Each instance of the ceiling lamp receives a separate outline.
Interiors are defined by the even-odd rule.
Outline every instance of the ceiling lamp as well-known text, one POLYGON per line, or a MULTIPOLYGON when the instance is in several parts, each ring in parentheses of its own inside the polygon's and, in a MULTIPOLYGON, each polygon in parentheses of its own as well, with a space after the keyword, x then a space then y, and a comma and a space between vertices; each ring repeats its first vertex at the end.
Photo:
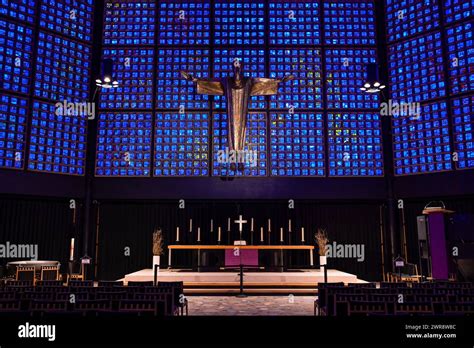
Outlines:
POLYGON ((113 60, 111 59, 104 59, 102 63, 102 70, 101 68, 102 73, 101 77, 95 80, 97 86, 100 87, 109 89, 110 88, 117 88, 119 85, 118 81, 113 80, 113 60))
POLYGON ((377 93, 382 91, 382 90, 387 87, 381 82, 379 78, 378 67, 376 63, 370 63, 366 65, 367 80, 364 83, 363 87, 360 87, 360 91, 361 90, 367 93, 377 93))

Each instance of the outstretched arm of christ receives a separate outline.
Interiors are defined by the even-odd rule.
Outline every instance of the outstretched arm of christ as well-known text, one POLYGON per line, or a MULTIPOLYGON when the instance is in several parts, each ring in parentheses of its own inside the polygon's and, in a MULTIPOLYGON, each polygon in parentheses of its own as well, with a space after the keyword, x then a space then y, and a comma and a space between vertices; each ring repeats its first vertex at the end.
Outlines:
POLYGON ((209 79, 199 79, 188 73, 183 71, 180 71, 182 77, 189 81, 196 83, 197 87, 197 94, 216 95, 224 95, 224 89, 221 82, 219 80, 209 79))
POLYGON ((260 78, 253 78, 253 83, 251 91, 251 96, 266 95, 276 95, 278 92, 278 88, 280 83, 284 83, 294 79, 294 75, 287 75, 282 79, 260 78))

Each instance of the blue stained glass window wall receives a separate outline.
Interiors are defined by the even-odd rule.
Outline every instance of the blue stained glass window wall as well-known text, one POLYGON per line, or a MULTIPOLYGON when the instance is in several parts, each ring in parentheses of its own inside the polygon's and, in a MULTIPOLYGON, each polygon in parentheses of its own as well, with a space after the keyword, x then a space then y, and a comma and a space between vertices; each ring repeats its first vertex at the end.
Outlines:
POLYGON ((156 113, 155 130, 155 147, 154 170, 154 176, 209 176, 209 128, 210 122, 208 113, 189 112, 183 113, 160 113, 156 113))
POLYGON ((449 76, 451 93, 456 94, 474 90, 474 36, 473 23, 466 23, 462 24, 459 24, 453 27, 446 29, 446 35, 449 64, 449 76))
POLYGON ((438 0, 386 0, 386 24, 389 43, 402 39, 406 39, 431 30, 439 28, 440 24, 440 12, 438 4, 438 0))
POLYGON ((323 113, 271 113, 270 136, 271 176, 325 176, 324 141, 325 143, 323 113))
POLYGON ((290 2, 282 0, 280 1, 271 1, 269 4, 269 41, 270 45, 321 45, 321 36, 319 20, 319 3, 315 1, 306 1, 290 2))
POLYGON ((2 49, 0 52, 0 85, 4 90, 28 94, 31 75, 31 70, 32 58, 31 54, 32 50, 33 32, 29 27, 3 20, 0 20, 0 46, 2 49))
POLYGON ((0 14, 3 16, 7 16, 12 18, 16 20, 24 21, 30 23, 34 23, 35 17, 35 13, 36 5, 38 0, 1 0, 0 5, 0 14))
POLYGON ((325 56, 326 70, 327 107, 331 109, 379 108, 378 95, 366 93, 360 90, 361 85, 361 81, 365 81, 366 75, 365 66, 369 63, 375 63, 376 52, 375 49, 330 49, 326 50, 326 58, 325 56))
POLYGON ((158 16, 159 34, 159 45, 209 45, 210 21, 210 1, 188 2, 183 2, 179 0, 167 0, 159 2, 159 12, 158 16))
POLYGON ((157 68, 157 108, 176 109, 182 107, 196 109, 205 109, 209 108, 209 96, 197 94, 196 88, 195 84, 184 79, 180 74, 180 70, 186 71, 197 78, 209 78, 209 50, 205 49, 170 49, 159 49, 157 55, 158 59, 157 68))
POLYGON ((89 90, 91 55, 89 46, 60 36, 54 35, 40 31, 39 33, 37 61, 34 87, 34 96, 46 98, 52 100, 59 101, 66 99, 69 101, 87 101, 89 97, 89 90))
POLYGON ((121 112, 115 113, 100 113, 98 123, 97 155, 96 156, 96 176, 150 176, 152 136, 153 122, 151 113, 121 112))
POLYGON ((93 0, 42 0, 40 11, 40 28, 52 30, 66 36, 84 41, 87 43, 91 44, 91 39, 93 20, 93 0))
POLYGON ((440 97, 446 96, 444 78, 441 34, 438 32, 433 33, 389 46, 389 80, 391 88, 391 98, 398 101, 411 102, 421 102, 440 97))
POLYGON ((329 176, 383 176, 383 156, 381 126, 380 114, 376 113, 364 113, 328 113, 327 118, 327 122, 329 176))
POLYGON ((264 45, 265 30, 264 19, 265 6, 264 2, 216 0, 214 13, 215 19, 214 43, 217 45, 264 45))
POLYGON ((0 168, 5 168, 22 169, 24 166, 26 126, 27 120, 28 103, 27 99, 11 95, 2 94, 0 98, 0 168))
POLYGON ((458 160, 454 162, 458 169, 465 169, 474 168, 474 95, 464 97, 452 100, 452 107, 453 131, 455 151, 458 157, 458 160))
POLYGON ((267 117, 266 113, 258 112, 249 112, 247 121, 246 136, 246 143, 245 150, 249 152, 248 160, 244 165, 244 172, 232 170, 231 165, 228 160, 232 157, 225 155, 228 148, 227 117, 226 113, 213 113, 213 133, 212 137, 213 141, 213 167, 212 172, 213 176, 267 176, 267 134, 267 117), (221 163, 219 163, 219 151, 221 151, 221 163))
POLYGON ((86 151, 86 145, 87 115, 78 115, 58 114, 55 105, 38 101, 33 102, 33 115, 31 123, 31 130, 28 166, 29 170, 53 173, 76 175, 84 175, 86 151))
POLYGON ((418 174, 452 170, 447 105, 445 101, 427 104, 421 106, 421 111, 420 115, 393 115, 392 123, 393 143, 393 153, 395 165, 395 175, 401 175, 418 174))
POLYGON ((284 84, 280 85, 278 96, 271 96, 270 108, 289 108, 291 105, 295 108, 322 108, 322 84, 321 80, 322 60, 320 50, 312 49, 270 49, 270 77, 281 79, 284 75, 291 74, 296 78, 284 84))
MULTIPOLYGON (((214 78, 224 78, 232 76, 233 65, 238 59, 243 69, 244 77, 265 77, 265 51, 262 49, 215 49, 214 54, 214 78)), ((266 107, 265 96, 255 96, 251 98, 249 106, 250 109, 262 109, 266 107)), ((214 108, 226 108, 226 103, 224 98, 220 96, 214 96, 214 108)))
POLYGON ((327 45, 353 45, 357 46, 376 45, 375 13, 373 0, 365 1, 332 1, 324 2, 324 43, 327 45))
POLYGON ((443 0, 446 22, 450 23, 468 18, 473 16, 474 12, 474 0, 443 0))
POLYGON ((103 58, 110 58, 114 60, 114 77, 119 83, 119 87, 108 89, 101 89, 100 100, 100 105, 101 109, 132 109, 136 108, 147 109, 152 109, 153 87, 153 70, 154 66, 153 49, 116 49, 112 48, 103 50, 103 58))
POLYGON ((115 0, 106 0, 105 5, 104 18, 103 41, 103 45, 154 45, 155 25, 155 0, 129 0, 125 1, 115 0))

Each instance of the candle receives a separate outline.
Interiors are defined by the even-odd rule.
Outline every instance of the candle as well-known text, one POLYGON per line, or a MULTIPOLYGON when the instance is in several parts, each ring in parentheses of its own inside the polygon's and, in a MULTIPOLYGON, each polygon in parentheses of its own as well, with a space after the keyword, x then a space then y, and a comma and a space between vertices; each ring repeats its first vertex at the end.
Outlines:
POLYGON ((301 230, 301 241, 304 242, 305 242, 304 235, 304 227, 302 227, 301 230))
POLYGON ((190 223, 189 232, 192 232, 192 219, 190 219, 190 223))
POLYGON ((270 233, 271 229, 271 219, 268 219, 268 230, 270 233))
POLYGON ((198 234, 197 241, 200 242, 201 240, 200 227, 198 227, 198 234))
POLYGON ((280 241, 283 242, 283 228, 281 228, 280 231, 280 241))
POLYGON ((227 230, 230 231, 230 225, 231 221, 229 217, 228 220, 228 226, 227 230))
POLYGON ((264 241, 263 237, 264 239, 263 235, 264 237, 263 227, 261 227, 260 234, 260 241, 262 242, 264 241))
POLYGON ((176 242, 179 242, 179 227, 177 227, 176 232, 176 242))
POLYGON ((291 232, 291 219, 289 219, 289 232, 291 232))
POLYGON ((74 259, 74 245, 75 239, 73 238, 71 239, 70 250, 70 261, 73 261, 74 259))
POLYGON ((221 228, 219 225, 218 230, 218 242, 222 241, 221 240, 221 228))
POLYGON ((210 231, 213 232, 213 219, 211 219, 211 226, 210 231))
POLYGON ((251 230, 253 233, 254 229, 254 218, 251 218, 251 230))

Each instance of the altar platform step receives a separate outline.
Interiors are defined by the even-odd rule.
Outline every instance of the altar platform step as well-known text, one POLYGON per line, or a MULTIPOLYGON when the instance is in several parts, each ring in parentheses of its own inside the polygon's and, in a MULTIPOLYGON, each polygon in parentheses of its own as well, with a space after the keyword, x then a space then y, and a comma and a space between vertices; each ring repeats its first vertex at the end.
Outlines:
MULTIPOLYGON (((324 282, 324 274, 318 269, 295 270, 283 272, 248 272, 244 271, 244 288, 246 293, 251 294, 312 294, 316 293, 316 287, 319 282, 324 282)), ((240 286, 240 277, 238 273, 233 271, 219 272, 196 272, 177 270, 160 270, 158 277, 158 281, 182 281, 184 285, 185 294, 235 294, 239 292, 240 286)), ((361 283, 366 281, 358 279, 356 275, 337 270, 331 269, 328 272, 328 282, 361 283)), ((153 281, 153 269, 145 269, 132 273, 128 274, 122 279, 125 284, 129 281, 153 281)))

